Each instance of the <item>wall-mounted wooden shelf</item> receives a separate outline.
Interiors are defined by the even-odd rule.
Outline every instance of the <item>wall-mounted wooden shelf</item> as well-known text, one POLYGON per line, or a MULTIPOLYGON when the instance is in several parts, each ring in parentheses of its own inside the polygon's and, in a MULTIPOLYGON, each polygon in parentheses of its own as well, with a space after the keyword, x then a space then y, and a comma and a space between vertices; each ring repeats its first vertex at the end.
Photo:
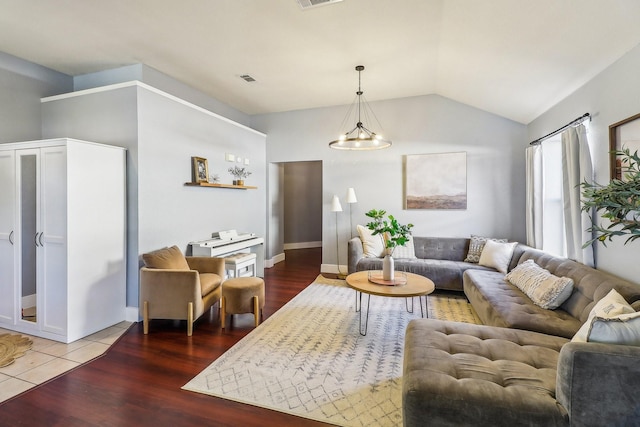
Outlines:
POLYGON ((256 189, 259 187, 253 186, 243 186, 228 184, 217 184, 204 182, 198 183, 190 182, 185 183, 186 186, 209 187, 217 188, 238 189, 244 190, 251 189, 256 189))

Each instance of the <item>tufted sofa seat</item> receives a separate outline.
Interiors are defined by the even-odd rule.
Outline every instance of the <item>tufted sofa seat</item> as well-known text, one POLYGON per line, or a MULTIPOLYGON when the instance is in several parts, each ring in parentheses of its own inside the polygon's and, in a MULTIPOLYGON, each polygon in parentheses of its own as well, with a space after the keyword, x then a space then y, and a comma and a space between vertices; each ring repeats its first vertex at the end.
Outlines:
POLYGON ((565 338, 527 331, 425 319, 411 320, 406 332, 406 345, 411 351, 405 351, 403 385, 403 421, 405 426, 574 426, 640 426, 640 395, 634 391, 640 381, 640 347, 592 343, 570 342, 565 338))
POLYGON ((531 332, 427 319, 411 321, 406 332, 406 345, 412 348, 404 360, 403 395, 404 425, 472 425, 513 426, 517 425, 560 426, 568 425, 568 413, 556 400, 556 377, 559 352, 568 339, 531 332))

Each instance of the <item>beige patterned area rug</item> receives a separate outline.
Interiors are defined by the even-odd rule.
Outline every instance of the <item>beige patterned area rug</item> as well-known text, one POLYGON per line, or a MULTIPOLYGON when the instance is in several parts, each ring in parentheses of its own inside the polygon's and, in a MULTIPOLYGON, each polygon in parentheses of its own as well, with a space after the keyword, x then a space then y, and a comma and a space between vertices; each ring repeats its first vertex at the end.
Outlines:
POLYGON ((0 367, 3 367, 12 364, 16 358, 23 356, 26 351, 30 349, 33 343, 29 338, 14 334, 0 334, 0 367))
MULTIPOLYGON (((402 426, 401 395, 404 340, 405 329, 410 320, 420 317, 420 308, 416 305, 415 313, 408 313, 403 298, 371 297, 367 336, 359 335, 359 313, 355 312, 355 291, 347 286, 343 280, 332 280, 319 276, 313 283, 184 386, 183 389, 232 400, 341 426, 402 426)), ((428 311, 430 317, 442 319, 480 323, 470 306, 462 296, 429 296, 428 311)))

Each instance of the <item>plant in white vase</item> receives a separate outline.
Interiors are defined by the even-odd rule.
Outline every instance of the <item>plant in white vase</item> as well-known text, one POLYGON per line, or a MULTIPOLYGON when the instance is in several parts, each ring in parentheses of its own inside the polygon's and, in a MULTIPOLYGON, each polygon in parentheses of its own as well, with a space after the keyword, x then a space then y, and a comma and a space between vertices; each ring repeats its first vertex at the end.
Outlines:
POLYGON ((411 229, 414 225, 410 223, 406 225, 402 225, 395 219, 393 215, 388 215, 387 219, 383 218, 386 214, 386 210, 377 210, 373 209, 364 214, 373 220, 367 224, 367 228, 372 231, 372 235, 381 235, 384 243, 386 255, 383 261, 383 280, 394 280, 394 269, 393 252, 397 246, 402 246, 409 241, 411 229))

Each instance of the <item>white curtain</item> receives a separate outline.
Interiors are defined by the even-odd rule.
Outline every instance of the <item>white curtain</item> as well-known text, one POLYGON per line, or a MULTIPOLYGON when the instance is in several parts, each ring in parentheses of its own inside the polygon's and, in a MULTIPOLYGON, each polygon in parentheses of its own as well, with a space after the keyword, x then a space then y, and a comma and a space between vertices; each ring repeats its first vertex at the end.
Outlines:
POLYGON ((542 224, 543 218, 543 193, 542 147, 539 144, 530 146, 526 150, 526 213, 525 213, 527 245, 536 248, 541 249, 543 244, 542 224))
POLYGON ((562 143, 563 197, 565 230, 567 257, 590 266, 594 266, 593 246, 582 249, 583 244, 591 239, 591 233, 586 231, 591 225, 588 213, 581 210, 581 190, 580 183, 585 180, 593 182, 593 171, 587 138, 585 125, 581 124, 575 127, 570 127, 561 133, 561 139, 562 143))

